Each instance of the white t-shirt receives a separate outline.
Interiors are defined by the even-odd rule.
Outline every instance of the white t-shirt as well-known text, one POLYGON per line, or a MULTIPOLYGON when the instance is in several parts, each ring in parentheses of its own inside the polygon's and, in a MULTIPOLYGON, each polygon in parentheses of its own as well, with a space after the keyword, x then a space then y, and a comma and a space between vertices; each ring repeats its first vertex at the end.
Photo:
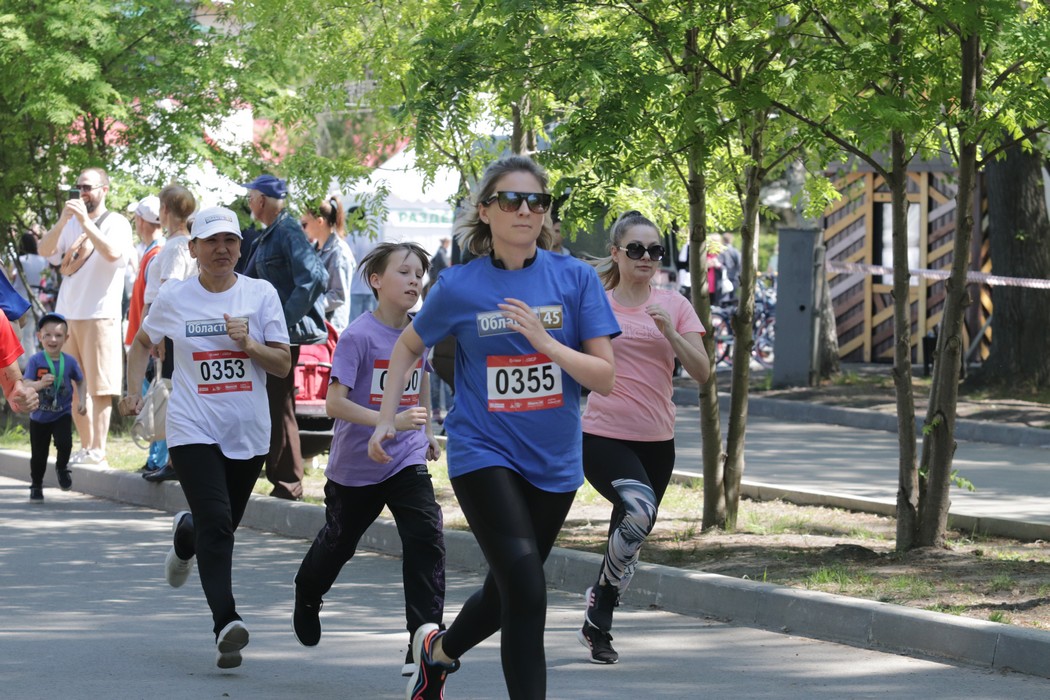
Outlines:
MULTIPOLYGON (((119 319, 122 315, 122 303, 125 281, 125 269, 134 253, 134 246, 131 226, 127 219, 118 212, 111 212, 102 223, 100 230, 101 236, 122 253, 116 261, 109 261, 96 249, 76 273, 63 278, 56 305, 55 311, 71 320, 102 319, 119 319)), ((60 265, 64 254, 84 231, 76 218, 71 218, 61 232, 56 254, 47 258, 51 264, 60 265)))
POLYGON ((186 234, 167 239, 162 250, 158 253, 147 273, 147 283, 144 295, 144 302, 151 305, 156 298, 161 286, 168 280, 183 280, 196 275, 198 271, 195 260, 191 257, 188 247, 189 238, 186 234))
POLYGON ((249 335, 259 343, 274 342, 287 344, 289 340, 282 307, 276 291, 270 283, 238 275, 235 284, 224 292, 215 293, 206 291, 196 276, 164 284, 141 327, 155 345, 166 336, 174 341, 173 389, 168 403, 166 427, 168 445, 217 444, 225 456, 232 459, 248 459, 269 452, 270 422, 266 389, 266 372, 234 343, 226 333, 224 314, 248 318, 249 335))

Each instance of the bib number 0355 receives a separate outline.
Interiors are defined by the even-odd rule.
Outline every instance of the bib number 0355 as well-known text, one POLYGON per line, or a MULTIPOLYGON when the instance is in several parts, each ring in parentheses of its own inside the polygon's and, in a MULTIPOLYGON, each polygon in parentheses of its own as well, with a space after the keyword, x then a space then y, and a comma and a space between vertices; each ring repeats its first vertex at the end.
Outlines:
POLYGON ((487 364, 488 410, 494 412, 539 410, 563 405, 562 372, 546 355, 540 354, 514 356, 488 356, 487 364))

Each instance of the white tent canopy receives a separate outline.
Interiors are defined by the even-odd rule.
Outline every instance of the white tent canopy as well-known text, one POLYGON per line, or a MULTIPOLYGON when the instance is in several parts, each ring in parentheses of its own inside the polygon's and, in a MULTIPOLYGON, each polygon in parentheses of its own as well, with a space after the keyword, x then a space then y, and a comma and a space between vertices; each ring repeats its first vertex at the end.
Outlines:
POLYGON ((459 177, 452 169, 440 168, 431 183, 426 183, 424 173, 416 168, 414 149, 406 148, 375 169, 370 175, 351 186, 345 199, 350 206, 360 202, 363 195, 372 195, 384 187, 388 192, 385 201, 388 214, 385 221, 375 222, 382 241, 411 241, 419 244, 432 255, 436 252, 441 238, 450 237, 453 227, 454 211, 450 201, 458 189, 459 177))

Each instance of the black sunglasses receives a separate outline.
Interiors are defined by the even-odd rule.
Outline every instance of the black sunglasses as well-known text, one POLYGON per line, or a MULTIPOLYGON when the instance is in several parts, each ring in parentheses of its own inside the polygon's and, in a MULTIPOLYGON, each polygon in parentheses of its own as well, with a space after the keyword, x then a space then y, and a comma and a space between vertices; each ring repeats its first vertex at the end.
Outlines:
POLYGON ((619 245, 618 249, 626 252, 627 257, 633 260, 641 260, 647 252, 651 261, 660 261, 666 253, 665 249, 662 245, 654 244, 647 248, 639 243, 633 242, 624 247, 619 245))
POLYGON ((505 212, 515 212, 519 210, 523 201, 527 204, 530 211, 534 213, 546 213, 552 204, 552 195, 545 193, 530 193, 507 191, 499 191, 482 202, 483 205, 489 205, 496 200, 501 210, 505 212))
POLYGON ((76 189, 83 193, 87 193, 100 188, 104 185, 97 185, 79 184, 74 186, 74 189, 76 189))

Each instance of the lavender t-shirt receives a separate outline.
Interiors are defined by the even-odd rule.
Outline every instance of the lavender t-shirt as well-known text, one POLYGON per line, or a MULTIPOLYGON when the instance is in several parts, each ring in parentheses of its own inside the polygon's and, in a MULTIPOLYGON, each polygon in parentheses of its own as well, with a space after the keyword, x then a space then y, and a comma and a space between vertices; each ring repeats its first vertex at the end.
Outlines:
MULTIPOLYGON (((387 368, 392 351, 401 331, 387 326, 377 320, 371 312, 365 312, 353 321, 340 336, 332 362, 331 380, 348 387, 348 398, 356 404, 378 411, 388 376, 387 368)), ((351 487, 372 485, 384 481, 406 467, 425 464, 428 441, 423 429, 398 432, 395 438, 384 443, 384 448, 392 459, 389 463, 379 464, 368 457, 368 442, 374 431, 374 427, 355 424, 342 420, 336 420, 329 462, 325 473, 327 478, 341 485, 351 487)), ((398 412, 418 405, 424 372, 430 369, 421 359, 408 382, 398 412)))

